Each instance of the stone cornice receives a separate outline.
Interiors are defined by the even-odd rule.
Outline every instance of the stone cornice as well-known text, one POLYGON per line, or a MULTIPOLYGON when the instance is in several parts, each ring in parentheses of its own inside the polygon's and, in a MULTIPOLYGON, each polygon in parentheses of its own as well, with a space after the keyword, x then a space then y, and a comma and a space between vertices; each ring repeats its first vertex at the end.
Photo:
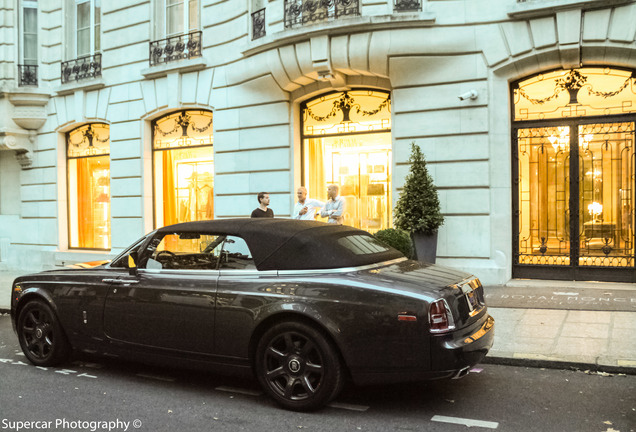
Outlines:
POLYGON ((337 36, 343 34, 350 34, 358 32, 364 32, 404 28, 415 28, 434 25, 437 17, 433 12, 425 11, 421 12, 408 12, 388 15, 345 17, 336 20, 286 29, 249 42, 241 52, 246 56, 257 54, 275 48, 307 40, 317 36, 337 36))
POLYGON ((151 79, 163 77, 175 72, 181 73, 185 73, 203 69, 207 67, 207 63, 204 57, 197 57, 189 59, 177 61, 147 68, 142 70, 141 73, 146 79, 151 79))
POLYGON ((632 3, 634 0, 531 0, 527 1, 518 2, 506 13, 513 18, 529 18, 550 15, 554 15, 555 12, 571 9, 580 9, 605 8, 632 3))

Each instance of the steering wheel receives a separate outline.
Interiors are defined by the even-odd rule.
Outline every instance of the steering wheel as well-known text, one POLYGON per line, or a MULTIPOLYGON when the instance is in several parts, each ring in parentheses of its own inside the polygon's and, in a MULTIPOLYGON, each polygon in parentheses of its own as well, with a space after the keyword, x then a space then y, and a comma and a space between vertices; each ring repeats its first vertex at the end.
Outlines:
POLYGON ((170 258, 175 258, 176 256, 176 254, 170 251, 166 250, 162 250, 156 254, 155 259, 161 258, 159 257, 162 255, 166 255, 170 258))

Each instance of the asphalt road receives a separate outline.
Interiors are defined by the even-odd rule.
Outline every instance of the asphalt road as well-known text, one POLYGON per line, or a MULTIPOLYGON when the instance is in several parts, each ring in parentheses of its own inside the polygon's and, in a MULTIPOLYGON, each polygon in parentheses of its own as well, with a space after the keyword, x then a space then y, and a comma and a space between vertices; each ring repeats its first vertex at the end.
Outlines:
POLYGON ((349 384, 333 405, 315 413, 294 413, 279 409, 261 392, 256 382, 185 370, 150 367, 140 364, 108 359, 81 357, 59 368, 38 368, 30 365, 21 353, 8 316, 0 316, 0 430, 103 431, 284 431, 438 431, 443 432, 470 431, 615 432, 636 432, 636 376, 590 374, 583 371, 540 369, 494 365, 479 365, 466 378, 414 384, 360 388, 349 384))

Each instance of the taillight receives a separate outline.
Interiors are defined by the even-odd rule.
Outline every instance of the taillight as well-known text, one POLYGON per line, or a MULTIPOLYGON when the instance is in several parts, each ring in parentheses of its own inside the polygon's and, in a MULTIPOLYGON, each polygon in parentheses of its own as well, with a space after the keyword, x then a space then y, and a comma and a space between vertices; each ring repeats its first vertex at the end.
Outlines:
POLYGON ((444 299, 440 299, 430 304, 429 314, 430 332, 437 333, 453 330, 455 327, 453 317, 447 304, 444 299))

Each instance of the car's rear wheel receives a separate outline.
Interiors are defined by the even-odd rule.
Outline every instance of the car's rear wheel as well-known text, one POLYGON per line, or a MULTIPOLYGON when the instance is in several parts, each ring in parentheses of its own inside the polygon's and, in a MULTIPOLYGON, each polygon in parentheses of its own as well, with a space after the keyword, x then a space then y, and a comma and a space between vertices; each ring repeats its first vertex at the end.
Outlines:
POLYGON ((70 347, 62 328, 54 312, 47 304, 40 300, 32 300, 24 306, 19 315, 18 319, 17 328, 20 345, 25 355, 30 362, 38 366, 53 366, 61 363, 67 359, 70 352, 70 347))
POLYGON ((337 396, 343 384, 343 368, 337 351, 330 340, 320 331, 311 326, 298 322, 284 322, 271 327, 261 338, 257 348, 255 366, 257 377, 262 387, 278 404, 290 410, 305 411, 316 409, 324 405, 337 396))

